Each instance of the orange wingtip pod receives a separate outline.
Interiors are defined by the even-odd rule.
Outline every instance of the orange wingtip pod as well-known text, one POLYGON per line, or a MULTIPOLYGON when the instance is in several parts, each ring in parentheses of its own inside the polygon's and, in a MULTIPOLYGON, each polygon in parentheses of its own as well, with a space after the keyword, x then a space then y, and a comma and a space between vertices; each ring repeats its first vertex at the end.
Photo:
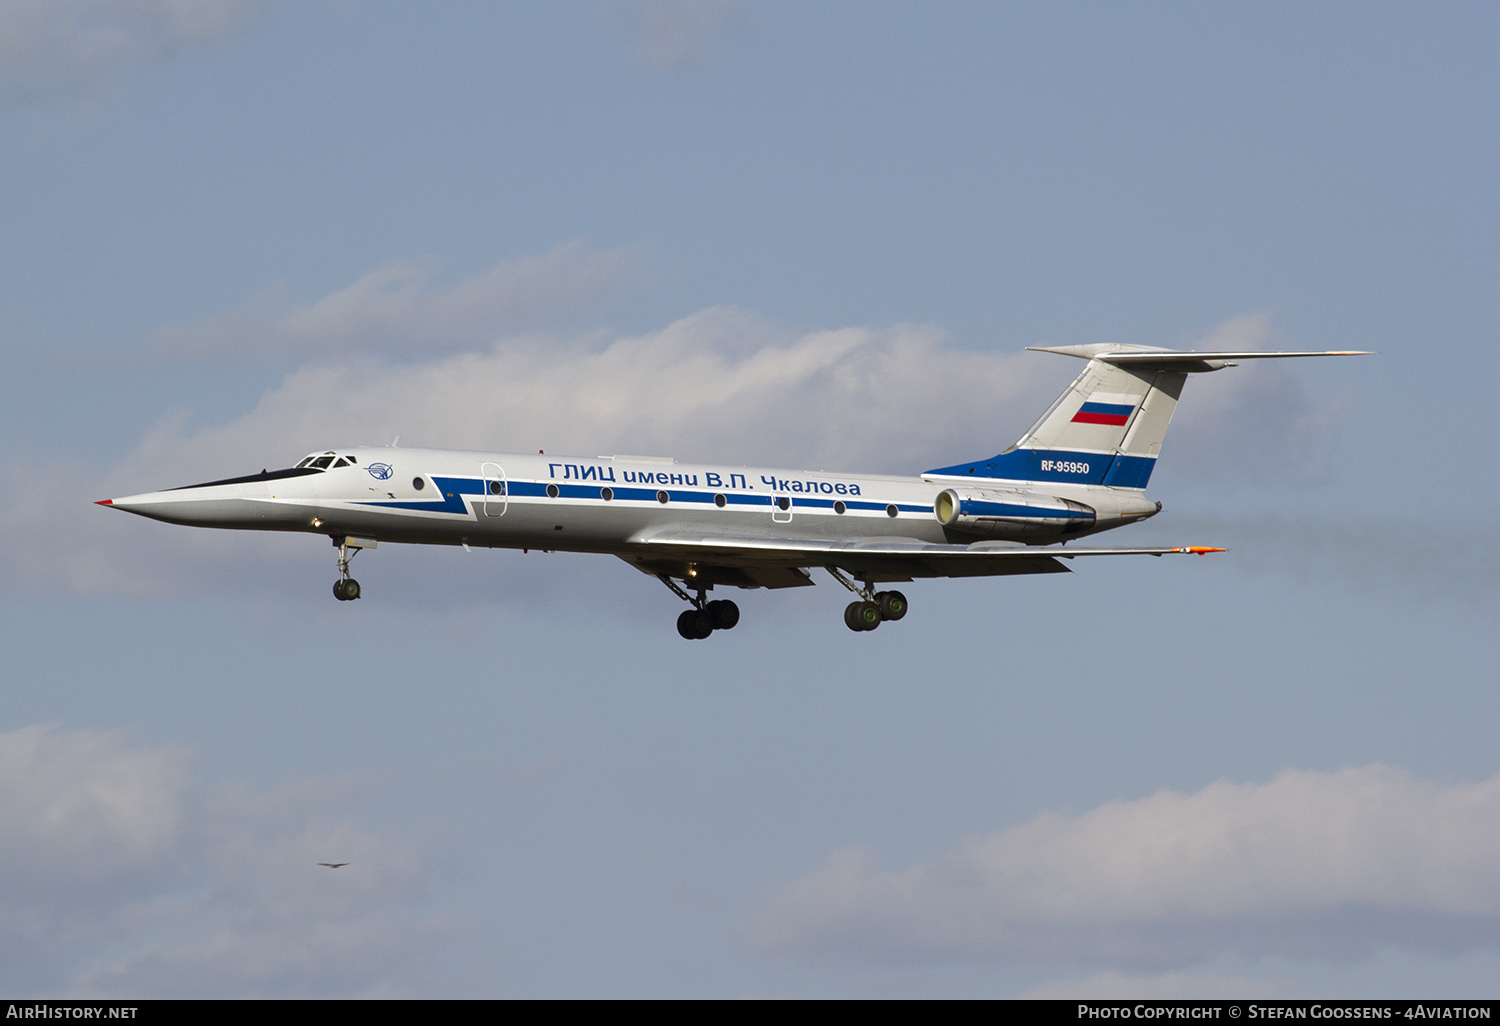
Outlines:
POLYGON ((1175 553, 1182 553, 1200 555, 1211 553, 1228 551, 1224 548, 1196 546, 1191 546, 1187 547, 1179 547, 1172 550, 1175 553))

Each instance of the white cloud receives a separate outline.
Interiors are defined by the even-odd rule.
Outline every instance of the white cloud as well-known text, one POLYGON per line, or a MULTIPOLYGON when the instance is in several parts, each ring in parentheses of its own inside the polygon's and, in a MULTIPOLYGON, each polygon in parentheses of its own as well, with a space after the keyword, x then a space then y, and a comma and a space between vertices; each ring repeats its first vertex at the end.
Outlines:
POLYGON ((618 5, 621 19, 634 44, 634 57, 641 64, 657 71, 679 71, 700 65, 720 50, 728 33, 733 29, 749 23, 743 13, 726 0, 634 0, 618 5))
POLYGON ((903 870, 884 869, 867 849, 837 851, 820 869, 771 892, 742 925, 745 942, 766 953, 815 961, 897 963, 1034 959, 1100 959, 1118 965, 1187 966, 1216 952, 1352 956, 1386 946, 1452 951, 1500 945, 1500 776, 1480 783, 1438 784, 1417 781, 1403 770, 1378 765, 1329 773, 1285 771, 1265 784, 1215 783, 1192 795, 1165 791, 1139 800, 1113 802, 1078 816, 1051 814, 963 845, 955 851, 903 870))
MULTIPOLYGON (((511 452, 543 447, 561 452, 654 451, 696 458, 909 473, 1000 451, 1033 422, 1074 368, 1051 356, 955 350, 933 326, 847 327, 797 334, 734 307, 707 308, 643 336, 559 335, 558 321, 647 276, 650 253, 637 247, 595 253, 576 241, 540 257, 505 262, 449 288, 433 285, 434 262, 389 263, 326 297, 298 306, 268 294, 231 313, 160 333, 151 348, 155 355, 295 360, 301 365, 255 409, 227 424, 203 430, 166 418, 122 471, 220 474, 230 465, 288 458, 332 444, 383 443, 398 434, 412 444, 511 452), (363 355, 404 357, 403 365, 361 361, 363 355)), ((1185 396, 1167 456, 1210 474, 1225 467, 1240 473, 1284 457, 1296 475, 1318 440, 1330 435, 1331 408, 1308 402, 1293 369, 1257 364, 1194 378, 1185 396)), ((1264 349, 1275 338, 1267 316, 1231 318, 1198 345, 1264 349)))
POLYGON ((535 449, 584 454, 617 451, 665 452, 687 458, 915 470, 940 453, 992 454, 1011 439, 994 426, 997 410, 1031 391, 1033 360, 962 352, 941 345, 941 332, 926 327, 846 328, 795 335, 739 310, 712 307, 645 335, 613 338, 599 335, 569 342, 541 337, 507 339, 485 350, 400 367, 364 361, 313 365, 293 373, 251 412, 223 426, 196 430, 168 421, 142 443, 132 461, 134 473, 220 472, 224 467, 296 458, 313 447, 364 442, 383 444, 399 433, 407 443, 510 452, 535 449))
POLYGON ((211 43, 243 27, 275 0, 9 0, 0 6, 0 98, 25 99, 78 91, 118 72, 162 61, 185 47, 211 43))
POLYGON ((290 303, 284 287, 265 292, 239 309, 197 323, 159 331, 146 350, 153 357, 310 364, 354 354, 391 354, 410 358, 487 347, 498 338, 543 326, 551 328, 594 310, 612 293, 645 279, 651 258, 647 246, 593 252, 579 241, 561 245, 543 256, 504 261, 449 288, 434 284, 440 263, 434 259, 393 261, 366 273, 350 285, 308 304, 290 303))
POLYGON ((282 996, 383 993, 387 987, 417 984, 426 955, 449 939, 446 924, 420 915, 426 873, 419 845, 376 835, 338 813, 350 790, 337 782, 303 781, 261 793, 234 786, 196 786, 184 751, 172 747, 132 748, 112 734, 31 727, 0 734, 0 945, 0 985, 13 992, 157 996, 282 996), (317 865, 324 860, 351 864, 334 872, 317 865))

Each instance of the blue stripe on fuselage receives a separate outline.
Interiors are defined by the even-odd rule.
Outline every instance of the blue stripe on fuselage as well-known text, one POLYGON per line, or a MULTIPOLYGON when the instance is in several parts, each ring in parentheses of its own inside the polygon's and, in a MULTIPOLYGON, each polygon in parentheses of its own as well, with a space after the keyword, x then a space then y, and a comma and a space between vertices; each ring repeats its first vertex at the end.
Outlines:
MULTIPOLYGON (((471 478, 431 477, 443 498, 436 500, 366 501, 357 504, 385 508, 469 516, 470 510, 462 495, 484 496, 486 480, 471 478)), ((771 506, 773 495, 674 489, 660 489, 668 492, 670 502, 682 502, 714 504, 715 494, 724 494, 728 505, 771 506)), ((794 507, 832 509, 836 501, 844 501, 847 509, 885 512, 888 503, 874 501, 838 500, 789 495, 794 507)), ((602 500, 602 486, 554 483, 558 490, 558 498, 594 500, 602 500)), ((509 498, 525 497, 546 498, 548 482, 506 481, 506 491, 509 498)), ((658 489, 611 486, 614 500, 656 501, 658 497, 658 489)), ((930 506, 898 503, 899 512, 930 513, 930 506)), ((507 496, 494 496, 495 501, 502 501, 507 496)))
POLYGON ((1148 457, 1027 448, 1012 450, 983 461, 958 465, 927 471, 929 475, 968 476, 1014 480, 1102 484, 1120 487, 1145 488, 1154 467, 1155 457, 1148 457))
POLYGON ((970 516, 1043 519, 1094 519, 1094 514, 1084 511, 993 502, 973 501, 966 500, 961 503, 960 514, 970 516))
POLYGON ((461 497, 465 494, 483 495, 484 483, 481 479, 433 477, 432 481, 443 498, 436 500, 364 502, 358 504, 387 508, 439 513, 467 515, 470 510, 461 497))
POLYGON ((1142 489, 1146 487, 1155 464, 1155 458, 1120 455, 1116 457, 1105 478, 1103 483, 1110 486, 1142 489))

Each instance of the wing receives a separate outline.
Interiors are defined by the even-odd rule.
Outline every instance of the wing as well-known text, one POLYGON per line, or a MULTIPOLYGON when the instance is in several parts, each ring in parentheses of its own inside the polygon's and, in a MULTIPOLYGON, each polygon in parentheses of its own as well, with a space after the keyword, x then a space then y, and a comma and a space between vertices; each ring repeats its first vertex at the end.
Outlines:
POLYGON ((1029 546, 1012 542, 990 541, 967 544, 926 543, 899 538, 841 541, 801 538, 702 535, 683 532, 663 532, 638 541, 636 550, 620 556, 646 573, 710 584, 771 588, 807 586, 813 583, 805 568, 828 566, 874 582, 908 581, 917 578, 1015 575, 1070 572, 1061 561, 1087 556, 1130 555, 1202 554, 1225 550, 1207 547, 1136 548, 1081 548, 1060 546, 1029 546))

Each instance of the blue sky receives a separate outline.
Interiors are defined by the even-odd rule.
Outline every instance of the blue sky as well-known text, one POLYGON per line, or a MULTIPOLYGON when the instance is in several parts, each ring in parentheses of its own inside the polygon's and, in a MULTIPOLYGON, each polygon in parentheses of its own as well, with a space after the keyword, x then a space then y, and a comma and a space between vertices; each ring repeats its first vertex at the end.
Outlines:
POLYGON ((0 9, 0 452, 11 487, 0 501, 0 648, 6 659, 0 762, 0 981, 9 993, 304 996, 1492 995, 1500 972, 1500 766, 1496 759, 1496 459, 1486 448, 1497 271, 1496 9, 1491 5, 934 5, 638 2, 529 5, 26 0, 0 9), (839 590, 743 594, 741 628, 690 647, 671 628, 678 604, 659 584, 606 557, 384 548, 359 556, 364 600, 335 604, 327 540, 212 534, 111 515, 88 500, 280 465, 328 445, 402 443, 507 450, 668 452, 681 458, 906 473, 989 455, 1015 439, 1078 368, 1023 347, 1109 340, 1156 345, 1378 350, 1374 358, 1243 367, 1191 381, 1150 490, 1167 510, 1127 540, 1229 546, 1212 560, 1115 561, 1058 578, 915 582, 909 617, 869 636, 845 630, 839 590))

